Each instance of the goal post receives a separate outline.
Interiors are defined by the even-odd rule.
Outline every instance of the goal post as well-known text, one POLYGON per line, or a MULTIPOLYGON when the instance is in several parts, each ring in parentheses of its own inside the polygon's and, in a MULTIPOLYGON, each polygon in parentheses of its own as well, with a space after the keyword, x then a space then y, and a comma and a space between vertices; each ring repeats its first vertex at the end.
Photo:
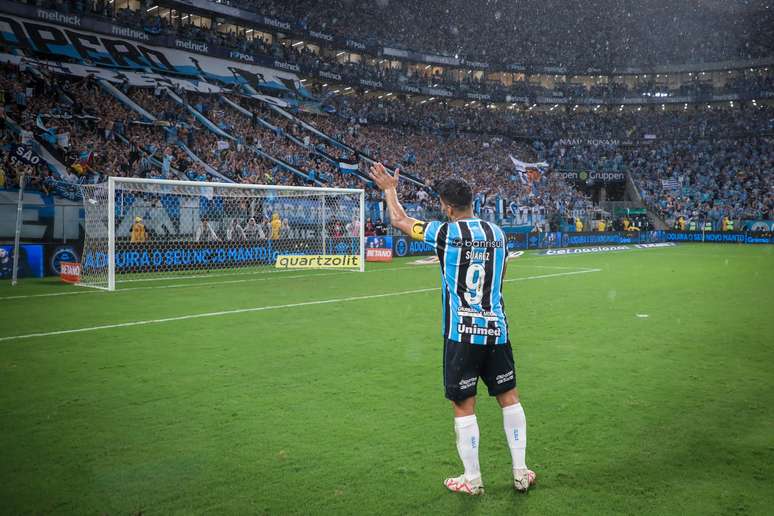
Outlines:
POLYGON ((79 285, 113 291, 123 283, 219 275, 257 274, 290 269, 335 268, 339 270, 363 271, 365 263, 364 227, 365 194, 363 189, 326 188, 109 177, 107 182, 82 186, 84 213, 84 246, 81 259, 81 276, 79 285))

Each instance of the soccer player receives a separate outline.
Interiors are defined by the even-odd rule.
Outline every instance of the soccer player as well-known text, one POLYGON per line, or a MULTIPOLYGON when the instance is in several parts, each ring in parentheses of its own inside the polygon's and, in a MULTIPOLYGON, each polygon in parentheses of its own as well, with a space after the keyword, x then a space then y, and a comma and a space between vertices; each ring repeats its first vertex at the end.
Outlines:
POLYGON ((474 217, 472 205, 473 195, 470 187, 464 180, 451 178, 437 184, 442 210, 449 222, 424 222, 408 217, 397 197, 399 170, 391 176, 381 163, 371 167, 371 177, 384 194, 392 225, 407 235, 433 246, 440 262, 442 283, 444 355, 443 370, 446 397, 453 405, 457 449, 464 467, 464 475, 445 479, 444 485, 451 491, 474 495, 483 494, 484 490, 478 458, 480 439, 475 410, 477 384, 479 376, 502 408, 504 429, 512 460, 514 489, 525 493, 535 480, 535 473, 527 468, 525 461, 526 443, 526 420, 516 387, 514 365, 502 295, 502 288, 508 252, 504 233, 498 226, 474 217))

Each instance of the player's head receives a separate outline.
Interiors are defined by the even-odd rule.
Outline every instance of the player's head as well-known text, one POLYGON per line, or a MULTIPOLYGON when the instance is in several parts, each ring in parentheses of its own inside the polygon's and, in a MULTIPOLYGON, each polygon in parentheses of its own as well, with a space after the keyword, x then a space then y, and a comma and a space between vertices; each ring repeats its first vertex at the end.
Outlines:
POLYGON ((457 178, 449 178, 441 181, 436 184, 436 190, 440 197, 442 211, 447 217, 452 218, 457 215, 471 211, 473 198, 471 186, 465 180, 457 178))

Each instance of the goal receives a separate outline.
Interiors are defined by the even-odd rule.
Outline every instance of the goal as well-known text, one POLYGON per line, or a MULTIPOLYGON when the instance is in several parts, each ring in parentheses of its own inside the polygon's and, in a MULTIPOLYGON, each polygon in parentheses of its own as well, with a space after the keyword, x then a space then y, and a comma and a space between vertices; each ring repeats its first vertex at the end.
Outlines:
POLYGON ((364 225, 365 199, 363 189, 348 189, 199 182, 110 177, 106 183, 82 186, 85 217, 85 234, 79 285, 113 291, 120 283, 221 275, 256 274, 293 269, 334 267, 338 270, 364 271, 364 225))

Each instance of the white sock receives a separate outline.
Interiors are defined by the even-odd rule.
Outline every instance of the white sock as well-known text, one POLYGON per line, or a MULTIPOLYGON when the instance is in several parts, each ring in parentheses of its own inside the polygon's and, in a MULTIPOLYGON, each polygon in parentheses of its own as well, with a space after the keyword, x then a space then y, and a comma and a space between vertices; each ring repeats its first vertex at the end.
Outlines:
POLYGON ((514 470, 519 469, 526 469, 526 465, 525 461, 527 437, 526 426, 526 420, 523 408, 520 402, 502 409, 504 429, 511 454, 514 470))
POLYGON ((466 480, 480 479, 481 475, 480 471, 478 450, 479 448, 479 429, 475 414, 470 416, 456 417, 454 421, 457 449, 464 466, 464 472, 466 480))

